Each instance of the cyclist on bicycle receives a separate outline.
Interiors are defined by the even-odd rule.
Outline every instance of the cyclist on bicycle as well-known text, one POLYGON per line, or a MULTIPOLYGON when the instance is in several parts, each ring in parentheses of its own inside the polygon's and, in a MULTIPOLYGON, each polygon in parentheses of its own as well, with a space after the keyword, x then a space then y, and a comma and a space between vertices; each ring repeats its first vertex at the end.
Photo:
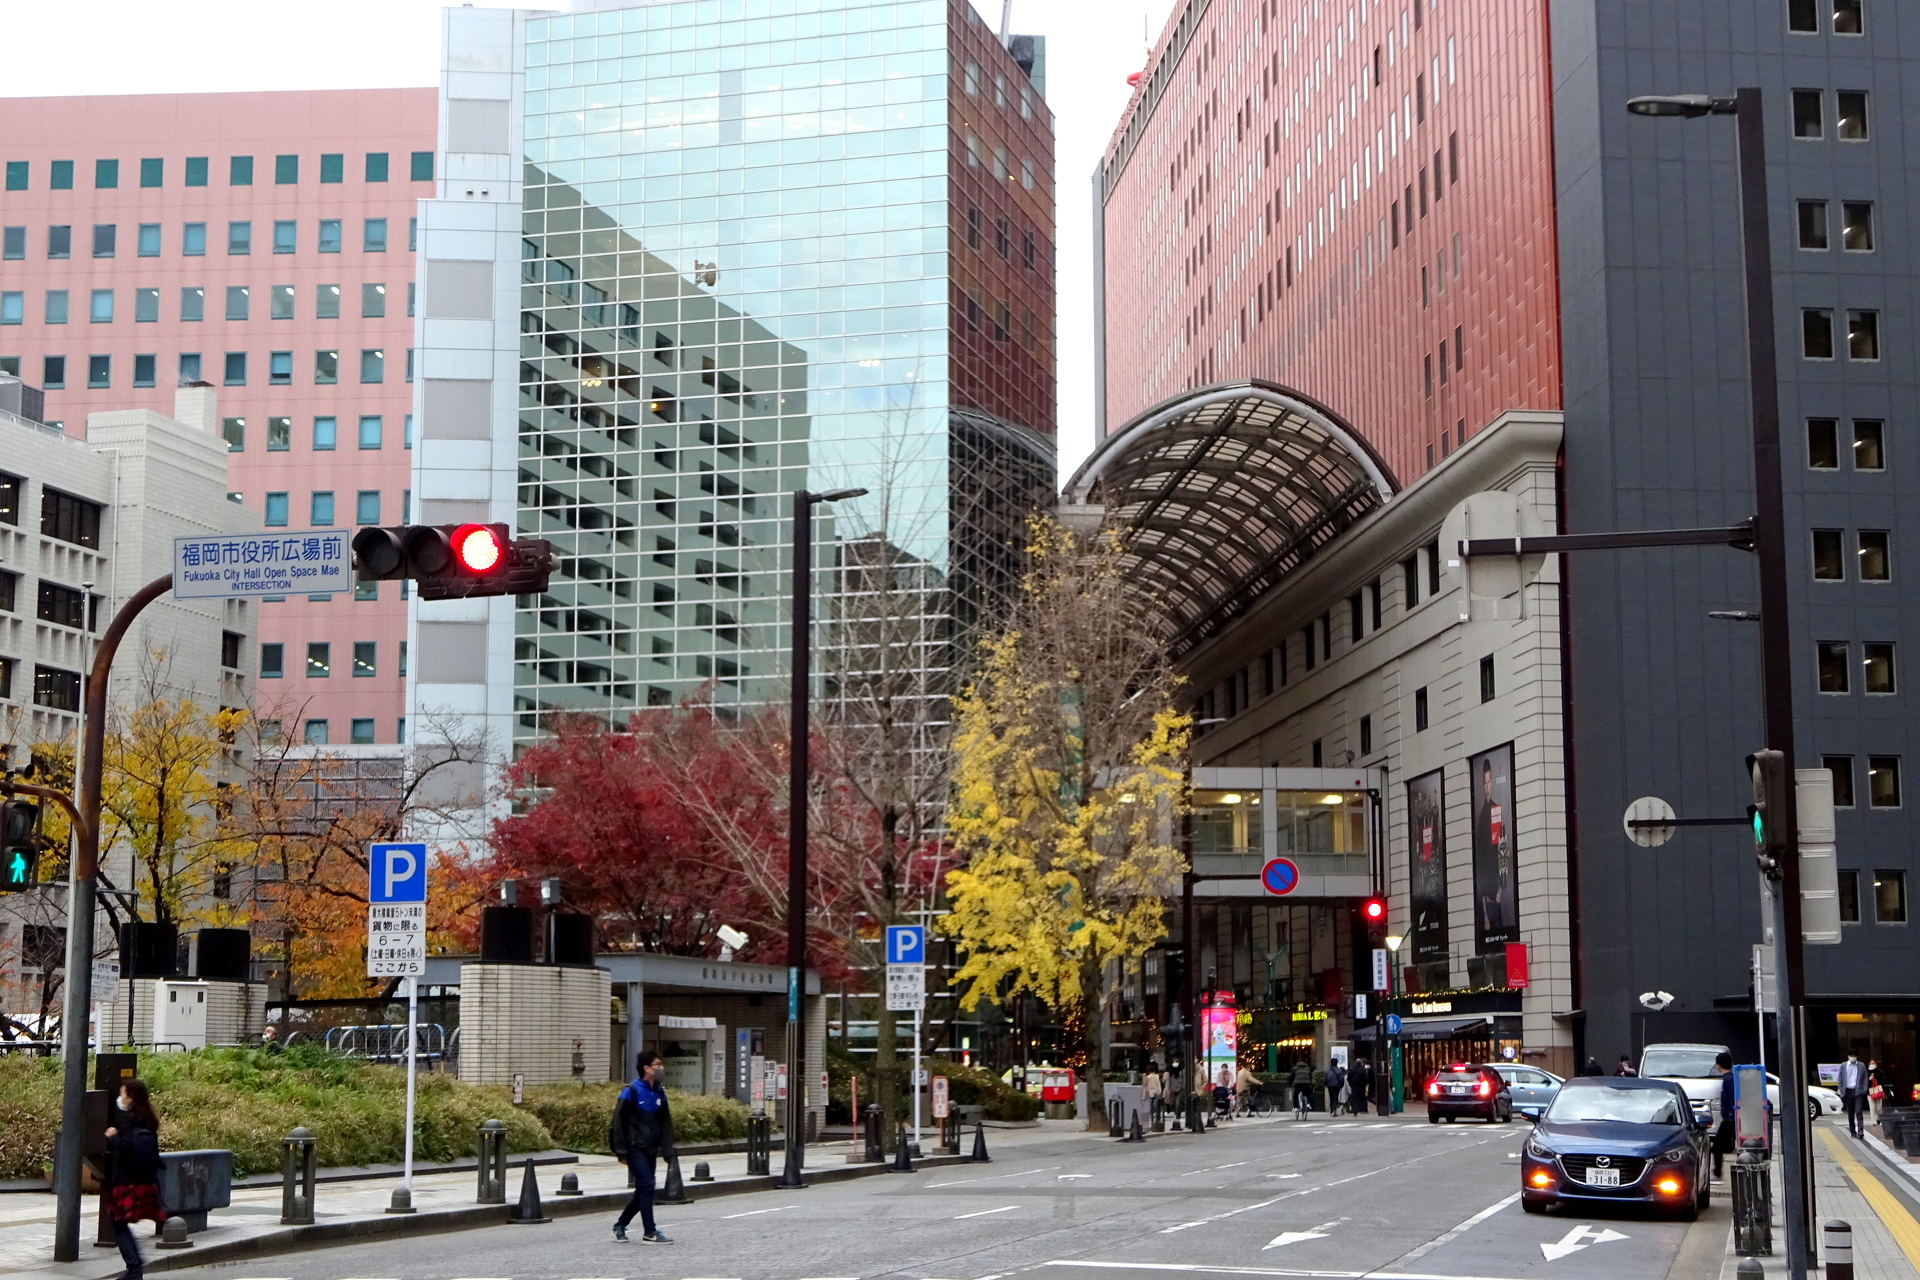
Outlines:
POLYGON ((1241 1065, 1234 1079, 1235 1096, 1235 1114, 1243 1116, 1252 1115, 1252 1100, 1259 1087, 1259 1081, 1247 1066, 1241 1065))
POLYGON ((1292 1070, 1291 1081, 1293 1091, 1294 1111, 1297 1119, 1304 1119, 1311 1109, 1312 1069, 1306 1060, 1298 1060, 1292 1070))

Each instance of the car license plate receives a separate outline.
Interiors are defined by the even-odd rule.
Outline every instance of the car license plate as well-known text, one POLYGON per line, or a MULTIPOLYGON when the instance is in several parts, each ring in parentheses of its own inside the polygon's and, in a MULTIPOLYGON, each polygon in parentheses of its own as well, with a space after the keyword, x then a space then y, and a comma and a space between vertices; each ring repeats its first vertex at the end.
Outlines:
POLYGON ((1472 1087, 1467 1085, 1449 1085, 1449 1093, 1456 1095, 1468 1094, 1472 1091, 1472 1087))
POLYGON ((1616 1187, 1620 1186, 1620 1170, 1612 1168, 1590 1168, 1586 1174, 1586 1182, 1590 1185, 1616 1187))

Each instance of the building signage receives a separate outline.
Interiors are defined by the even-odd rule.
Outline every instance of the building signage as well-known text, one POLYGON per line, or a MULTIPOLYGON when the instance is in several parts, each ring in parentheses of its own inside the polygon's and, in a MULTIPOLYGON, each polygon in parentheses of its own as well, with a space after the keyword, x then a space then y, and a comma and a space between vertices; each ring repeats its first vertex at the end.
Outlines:
POLYGON ((369 851, 369 878, 367 973, 370 977, 420 977, 424 972, 426 937, 427 858, 424 842, 391 842, 373 844, 369 851))
POLYGON ((1509 743, 1469 758, 1472 798, 1473 877, 1477 951, 1483 955, 1506 943, 1518 941, 1517 864, 1513 806, 1513 747, 1509 743))
POLYGON ((1372 990, 1379 992, 1385 992, 1389 990, 1388 954, 1385 948, 1375 948, 1372 952, 1372 990))
POLYGON ((1411 910, 1410 935, 1413 959, 1417 964, 1444 960, 1448 954, 1448 892, 1443 771, 1436 770, 1407 782, 1411 876, 1409 898, 1411 910))
POLYGON ((175 599, 238 598, 345 592, 352 588, 352 566, 346 529, 292 533, 194 536, 174 539, 172 594, 175 599))
POLYGON ((1290 1017, 1293 1022, 1318 1022, 1327 1020, 1329 1015, 1326 1009, 1296 1009, 1291 1012, 1290 1017))
POLYGON ((1415 1015, 1434 1014, 1445 1014, 1453 1012, 1453 1002, 1449 1000, 1440 1000, 1436 1001, 1413 1001, 1410 1007, 1410 1012, 1415 1015))

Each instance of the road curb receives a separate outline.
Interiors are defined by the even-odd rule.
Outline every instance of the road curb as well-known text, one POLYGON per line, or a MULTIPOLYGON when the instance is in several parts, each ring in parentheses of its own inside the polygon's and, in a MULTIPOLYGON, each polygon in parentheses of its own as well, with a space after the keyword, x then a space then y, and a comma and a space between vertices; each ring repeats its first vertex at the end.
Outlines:
MULTIPOLYGON (((439 1234, 494 1225, 509 1225, 513 1205, 472 1205, 454 1209, 424 1210, 412 1215, 396 1215, 283 1227, 243 1239, 196 1244, 194 1248, 150 1257, 145 1268, 151 1272, 191 1268, 222 1262, 289 1253, 341 1244, 439 1234)), ((555 1218, 617 1212, 630 1199, 630 1191, 590 1192, 580 1196, 561 1197, 548 1190, 541 1195, 545 1214, 555 1218)), ((689 1204, 710 1198, 780 1189, 777 1175, 689 1185, 689 1204)), ((815 1168, 805 1174, 809 1183, 831 1183, 892 1172, 887 1163, 815 1168)), ((916 1161, 916 1170, 971 1163, 967 1156, 930 1156, 916 1161)))

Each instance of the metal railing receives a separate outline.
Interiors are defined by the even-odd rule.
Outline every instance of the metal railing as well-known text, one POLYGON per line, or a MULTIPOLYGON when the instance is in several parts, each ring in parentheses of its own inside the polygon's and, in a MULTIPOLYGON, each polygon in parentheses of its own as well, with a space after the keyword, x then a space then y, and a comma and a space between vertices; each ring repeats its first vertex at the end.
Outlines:
MULTIPOLYGON (((330 1052, 377 1062, 390 1063, 403 1060, 406 1054, 409 1031, 408 1025, 388 1023, 337 1027, 325 1031, 321 1045, 330 1052)), ((418 1038, 417 1060, 430 1065, 442 1061, 447 1055, 449 1037, 444 1027, 436 1023, 419 1023, 414 1030, 418 1038)))

